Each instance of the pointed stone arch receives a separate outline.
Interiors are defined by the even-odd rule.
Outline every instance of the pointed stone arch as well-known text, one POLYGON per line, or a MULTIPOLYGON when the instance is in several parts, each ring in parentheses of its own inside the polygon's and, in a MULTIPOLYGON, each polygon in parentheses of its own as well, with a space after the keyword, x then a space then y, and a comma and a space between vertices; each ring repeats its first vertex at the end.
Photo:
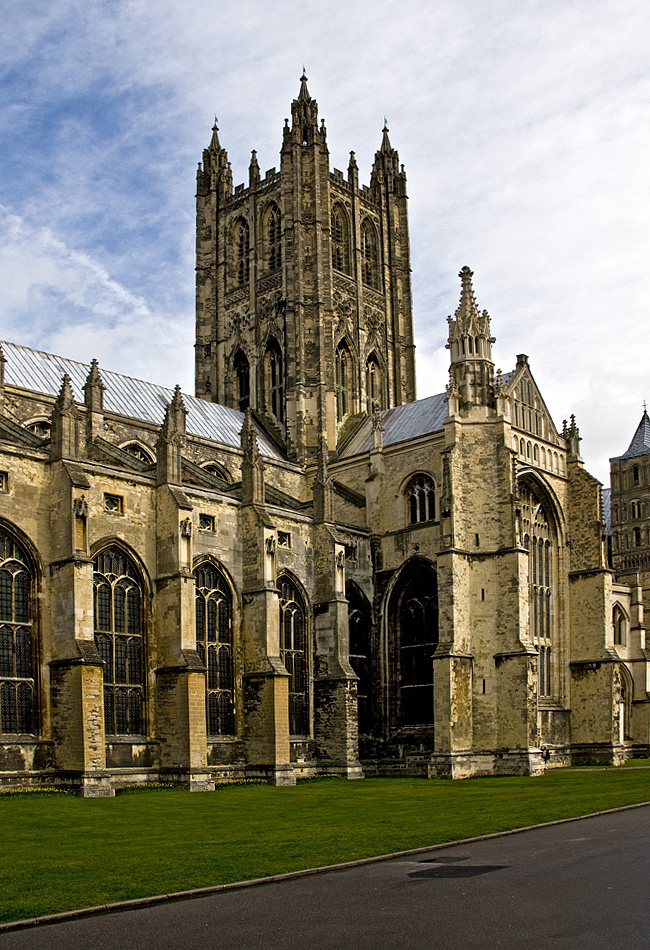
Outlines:
POLYGON ((268 272, 273 272, 280 269, 283 260, 282 237, 282 217, 279 205, 275 200, 270 200, 267 205, 262 216, 262 226, 264 261, 264 269, 268 272))
POLYGON ((284 570, 278 575, 276 583, 279 593, 280 633, 280 657, 289 675, 289 735, 303 738, 311 734, 311 698, 312 690, 310 636, 310 628, 308 620, 308 601, 303 586, 291 572, 284 570))
POLYGON ((350 664, 357 675, 358 730, 360 735, 370 735, 373 730, 373 707, 374 677, 372 639, 372 611, 369 601, 359 586, 352 581, 347 581, 345 591, 348 602, 349 648, 349 656, 350 664))
POLYGON ((285 419, 285 362, 282 348, 274 335, 269 334, 264 351, 263 368, 262 400, 266 409, 279 423, 283 423, 285 419))
POLYGON ((42 562, 32 542, 17 526, 5 519, 0 519, 0 735, 38 734, 40 722, 40 689, 39 676, 41 648, 38 597, 42 575, 42 562))
POLYGON ((360 232, 362 284, 373 289, 379 289, 380 284, 379 277, 380 270, 378 233, 375 223, 367 216, 362 220, 360 232))
POLYGON ((350 224, 348 215, 346 210, 340 202, 336 202, 332 207, 331 214, 331 256, 333 269, 346 274, 350 274, 350 224))
POLYGON ((392 729, 420 727, 432 730, 434 721, 433 690, 433 655, 439 639, 438 590, 437 572, 433 563, 423 557, 415 556, 406 561, 392 582, 385 598, 384 627, 386 637, 388 717, 392 729))
POLYGON ((228 572, 221 562, 210 556, 202 556, 195 560, 193 570, 195 584, 196 651, 206 668, 206 732, 208 737, 236 736, 236 657, 235 624, 236 594, 234 585, 228 572))
POLYGON ((235 387, 234 400, 236 408, 243 412, 250 406, 250 363, 242 347, 238 346, 234 352, 232 364, 234 373, 234 383, 235 387))

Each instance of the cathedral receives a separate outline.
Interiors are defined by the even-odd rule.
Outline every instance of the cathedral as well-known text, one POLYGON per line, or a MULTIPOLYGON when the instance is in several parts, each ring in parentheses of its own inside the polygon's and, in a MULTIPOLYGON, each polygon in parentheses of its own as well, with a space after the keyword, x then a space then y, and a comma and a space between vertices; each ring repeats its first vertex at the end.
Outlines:
POLYGON ((584 469, 575 419, 557 429, 523 353, 508 373, 494 368, 490 316, 477 305, 470 268, 461 268, 458 307, 448 321, 449 376, 438 395, 416 400, 406 176, 385 126, 367 185, 361 184, 353 151, 346 174, 329 166, 326 129, 304 75, 282 134, 279 168, 261 172, 253 150, 246 184, 236 184, 215 124, 197 174, 195 395, 3 341, 0 366, 0 785, 57 785, 85 796, 111 795, 119 785, 160 781, 199 791, 249 777, 284 786, 314 775, 419 775, 431 778, 540 773, 548 750, 550 766, 615 763, 650 752, 650 663, 645 643, 644 598, 650 591, 650 420, 645 413, 627 452, 612 460, 612 496, 584 469))

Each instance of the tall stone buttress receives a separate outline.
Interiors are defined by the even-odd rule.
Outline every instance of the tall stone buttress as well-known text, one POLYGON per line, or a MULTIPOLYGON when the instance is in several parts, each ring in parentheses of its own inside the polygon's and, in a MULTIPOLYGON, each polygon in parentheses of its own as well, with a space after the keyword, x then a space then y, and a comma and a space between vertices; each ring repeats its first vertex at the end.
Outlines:
POLYGON ((324 121, 319 122, 317 102, 311 98, 303 72, 299 93, 291 107, 291 123, 285 119, 279 171, 271 169, 261 176, 255 150, 252 154, 248 185, 233 186, 228 154, 220 145, 216 123, 197 175, 197 247, 196 396, 243 410, 250 406, 284 445, 292 459, 314 461, 322 434, 332 450, 360 414, 405 403, 416 398, 410 278, 406 178, 397 153, 391 146, 386 126, 372 169, 370 186, 359 187, 356 160, 351 152, 347 176, 330 168, 324 121))

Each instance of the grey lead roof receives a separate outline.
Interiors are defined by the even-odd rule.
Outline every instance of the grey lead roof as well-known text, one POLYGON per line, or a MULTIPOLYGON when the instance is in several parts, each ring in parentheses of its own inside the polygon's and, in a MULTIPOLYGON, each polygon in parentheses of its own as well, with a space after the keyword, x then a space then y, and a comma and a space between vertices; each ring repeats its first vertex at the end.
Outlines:
POLYGON ((638 426, 634 436, 627 450, 623 455, 610 459, 610 461, 628 459, 642 456, 650 453, 650 419, 645 409, 642 418, 638 426))
MULTIPOLYGON (((446 396, 442 393, 380 412, 381 418, 384 428, 383 445, 388 446, 440 431, 447 413, 446 396)), ((343 449, 339 458, 346 458, 367 452, 373 447, 374 441, 371 418, 367 418, 343 449)))
MULTIPOLYGON (((8 342, 2 341, 2 349, 6 359, 5 382, 10 385, 56 397, 61 389, 62 376, 66 373, 70 376, 75 397, 79 402, 83 402, 83 388, 90 369, 90 365, 8 342)), ((162 424, 166 407, 172 400, 174 390, 99 368, 105 388, 104 397, 104 410, 160 425, 162 424)), ((233 447, 241 448, 240 434, 245 415, 238 410, 183 394, 183 400, 187 413, 187 432, 233 447)), ((258 429, 257 439, 260 453, 266 457, 280 459, 281 455, 258 429)))

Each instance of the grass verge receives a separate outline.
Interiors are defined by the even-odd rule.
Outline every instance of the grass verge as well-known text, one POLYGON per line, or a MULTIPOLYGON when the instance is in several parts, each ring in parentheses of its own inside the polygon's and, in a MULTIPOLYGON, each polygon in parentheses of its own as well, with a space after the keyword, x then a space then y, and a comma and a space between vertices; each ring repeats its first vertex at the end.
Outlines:
POLYGON ((175 790, 152 791, 106 799, 79 799, 68 796, 0 796, 2 839, 0 875, 0 921, 10 921, 88 906, 259 877, 441 843, 650 800, 650 769, 593 771, 552 770, 539 778, 504 777, 451 782, 416 779, 368 779, 352 782, 336 779, 302 783, 292 789, 255 785, 224 787, 213 793, 196 794, 175 790))

